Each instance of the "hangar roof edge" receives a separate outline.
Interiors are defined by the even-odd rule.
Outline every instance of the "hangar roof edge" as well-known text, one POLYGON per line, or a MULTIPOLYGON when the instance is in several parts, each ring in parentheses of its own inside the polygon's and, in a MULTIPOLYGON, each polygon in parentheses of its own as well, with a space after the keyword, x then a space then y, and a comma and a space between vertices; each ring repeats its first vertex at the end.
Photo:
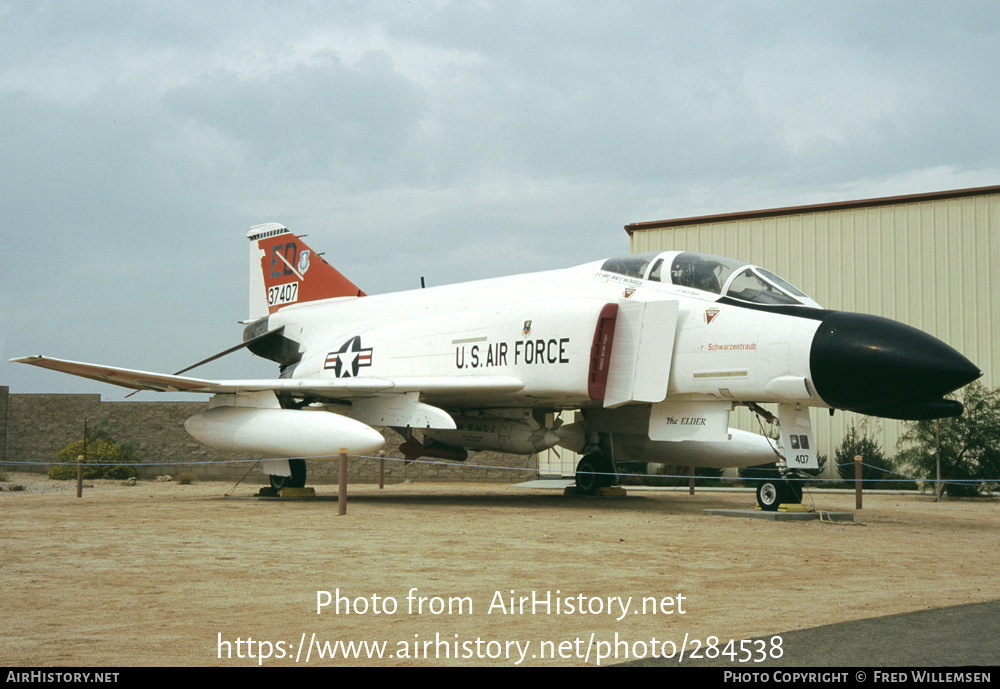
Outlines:
POLYGON ((764 218, 770 217, 862 208, 940 200, 1000 193, 1000 185, 943 191, 835 202, 747 211, 672 219, 639 222, 627 224, 624 229, 630 235, 635 231, 670 228, 690 225, 764 218))

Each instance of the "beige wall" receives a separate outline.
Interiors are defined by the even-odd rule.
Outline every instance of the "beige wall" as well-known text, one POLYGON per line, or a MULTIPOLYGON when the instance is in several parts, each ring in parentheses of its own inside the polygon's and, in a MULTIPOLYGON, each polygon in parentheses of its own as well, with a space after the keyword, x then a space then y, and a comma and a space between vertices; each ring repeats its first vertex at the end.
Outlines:
MULTIPOLYGON (((267 478, 254 462, 260 457, 247 453, 224 452, 207 447, 189 436, 182 425, 188 417, 206 408, 206 401, 176 402, 105 402, 97 394, 9 394, 8 387, 0 386, 0 470, 23 470, 44 473, 66 445, 83 437, 85 420, 89 429, 105 424, 106 429, 119 443, 133 445, 140 460, 148 464, 136 468, 142 478, 150 478, 162 474, 192 473, 201 478, 248 482, 252 484, 267 483, 267 478)), ((386 437, 385 479, 387 483, 409 481, 483 481, 511 483, 537 478, 537 461, 535 457, 492 452, 471 453, 468 461, 463 464, 425 458, 404 464, 397 449, 402 439, 390 429, 380 429, 386 437)), ((378 459, 354 457, 348 462, 350 482, 378 482, 379 467, 378 459)), ((308 461, 308 485, 338 482, 338 462, 308 461)))

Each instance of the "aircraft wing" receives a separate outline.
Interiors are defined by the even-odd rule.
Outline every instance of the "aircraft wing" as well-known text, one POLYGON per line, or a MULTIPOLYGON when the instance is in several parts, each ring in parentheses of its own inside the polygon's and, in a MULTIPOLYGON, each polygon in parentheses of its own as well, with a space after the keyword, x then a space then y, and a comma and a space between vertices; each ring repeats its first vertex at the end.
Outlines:
POLYGON ((521 380, 510 376, 452 376, 381 378, 370 377, 348 378, 251 379, 243 380, 212 380, 85 363, 46 357, 40 355, 11 359, 11 362, 28 364, 132 389, 166 392, 192 392, 209 394, 272 391, 278 394, 289 394, 299 397, 311 397, 335 399, 360 398, 381 394, 426 393, 461 396, 487 393, 500 394, 520 391, 525 385, 521 380))

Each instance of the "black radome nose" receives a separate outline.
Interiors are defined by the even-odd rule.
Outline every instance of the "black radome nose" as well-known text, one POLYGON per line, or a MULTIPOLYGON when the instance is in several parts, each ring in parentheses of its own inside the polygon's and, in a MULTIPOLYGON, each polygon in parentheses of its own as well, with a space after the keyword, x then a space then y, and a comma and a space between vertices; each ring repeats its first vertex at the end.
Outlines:
POLYGON ((916 328, 882 317, 845 312, 831 312, 822 322, 814 337, 810 357, 812 380, 818 394, 831 407, 896 419, 925 419, 961 415, 962 404, 942 397, 979 378, 983 372, 964 356, 947 344, 916 328))

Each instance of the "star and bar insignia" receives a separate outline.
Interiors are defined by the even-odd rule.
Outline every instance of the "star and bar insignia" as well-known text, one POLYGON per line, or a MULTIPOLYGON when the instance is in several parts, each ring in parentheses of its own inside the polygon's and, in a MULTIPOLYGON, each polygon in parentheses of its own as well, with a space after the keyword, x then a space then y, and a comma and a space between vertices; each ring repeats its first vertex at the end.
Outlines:
POLYGON ((324 363, 324 369, 332 369, 337 378, 357 377, 361 367, 371 366, 373 348, 362 348, 360 336, 355 336, 343 344, 339 350, 328 353, 324 363))

